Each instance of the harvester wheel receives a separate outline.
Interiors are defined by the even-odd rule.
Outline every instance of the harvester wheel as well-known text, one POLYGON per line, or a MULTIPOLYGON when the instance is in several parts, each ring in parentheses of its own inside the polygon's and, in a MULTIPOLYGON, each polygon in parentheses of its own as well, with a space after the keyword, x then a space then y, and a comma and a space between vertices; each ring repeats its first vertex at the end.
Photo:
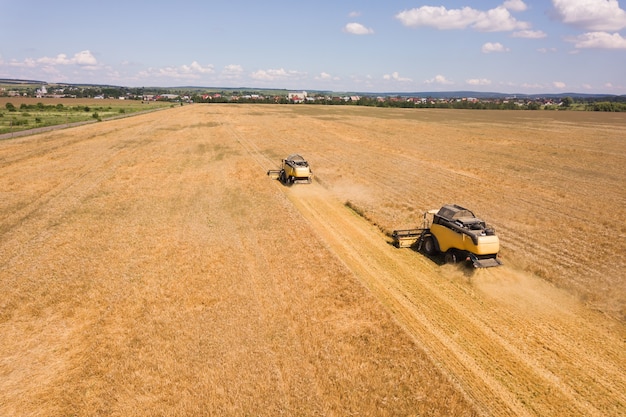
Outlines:
POLYGON ((444 258, 445 259, 445 263, 449 264, 453 264, 457 263, 457 258, 456 254, 452 251, 447 251, 444 258))
POLYGON ((431 235, 429 235, 424 237, 423 248, 424 248, 424 252, 428 255, 435 255, 437 251, 435 244, 434 237, 431 235))

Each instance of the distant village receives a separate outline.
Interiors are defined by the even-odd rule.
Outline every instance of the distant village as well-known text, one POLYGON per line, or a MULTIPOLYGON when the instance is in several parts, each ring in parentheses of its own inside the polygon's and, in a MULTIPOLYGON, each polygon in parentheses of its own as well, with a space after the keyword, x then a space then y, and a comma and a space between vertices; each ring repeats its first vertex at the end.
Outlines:
POLYGON ((626 96, 594 96, 576 97, 548 95, 544 97, 536 96, 507 96, 495 93, 493 97, 482 96, 476 97, 451 92, 449 97, 445 93, 427 94, 421 95, 417 93, 364 94, 275 90, 217 89, 189 88, 135 88, 92 86, 58 85, 42 85, 36 86, 18 84, 14 86, 0 86, 0 96, 10 97, 14 96, 42 98, 81 98, 153 101, 164 101, 183 104, 200 103, 234 103, 353 105, 385 107, 426 108, 504 109, 549 110, 570 109, 600 111, 626 111, 626 96))

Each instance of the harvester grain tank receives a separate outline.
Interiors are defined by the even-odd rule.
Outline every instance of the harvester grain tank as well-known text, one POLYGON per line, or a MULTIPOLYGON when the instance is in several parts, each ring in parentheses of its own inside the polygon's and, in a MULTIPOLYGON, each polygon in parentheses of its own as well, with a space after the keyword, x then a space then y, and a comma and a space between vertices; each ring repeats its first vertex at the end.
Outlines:
POLYGON ((443 254, 446 262, 451 263, 465 260, 471 262, 475 268, 495 267, 502 264, 498 258, 499 246, 499 239, 493 228, 488 226, 484 221, 476 217, 472 211, 455 204, 448 204, 437 210, 430 210, 424 213, 422 228, 395 230, 392 235, 396 247, 415 247, 418 251, 422 251, 431 256, 443 254))
POLYGON ((277 177, 284 185, 291 185, 295 183, 311 183, 313 174, 307 161, 299 154, 292 154, 281 161, 281 169, 277 170, 268 170, 267 175, 277 177))

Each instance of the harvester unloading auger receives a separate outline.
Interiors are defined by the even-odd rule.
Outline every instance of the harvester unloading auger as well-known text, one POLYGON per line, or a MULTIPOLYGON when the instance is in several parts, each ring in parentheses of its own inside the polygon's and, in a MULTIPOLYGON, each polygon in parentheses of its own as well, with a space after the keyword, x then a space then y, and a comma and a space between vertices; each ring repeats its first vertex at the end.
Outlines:
POLYGON ((312 183, 312 172, 307 161, 301 156, 297 154, 293 154, 282 160, 281 165, 281 169, 277 170, 268 170, 266 175, 278 178, 284 185, 291 185, 295 183, 312 183))
POLYGON ((487 226, 485 222, 475 216, 473 212, 457 205, 450 204, 442 207, 438 210, 430 210, 424 213, 422 228, 395 230, 392 235, 396 247, 413 247, 431 256, 444 254, 445 263, 455 263, 459 261, 469 261, 477 268, 495 267, 503 264, 498 258, 499 246, 499 240, 493 228, 487 226))

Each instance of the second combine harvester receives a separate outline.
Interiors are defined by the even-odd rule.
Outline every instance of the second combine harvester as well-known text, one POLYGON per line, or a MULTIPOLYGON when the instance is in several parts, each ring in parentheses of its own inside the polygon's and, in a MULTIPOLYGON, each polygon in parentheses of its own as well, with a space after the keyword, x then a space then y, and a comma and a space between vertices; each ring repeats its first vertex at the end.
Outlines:
POLYGON ((276 176, 284 185, 291 185, 295 183, 312 183, 312 172, 308 163, 303 157, 297 154, 292 154, 281 161, 281 169, 277 170, 268 170, 267 175, 270 176, 276 176))

